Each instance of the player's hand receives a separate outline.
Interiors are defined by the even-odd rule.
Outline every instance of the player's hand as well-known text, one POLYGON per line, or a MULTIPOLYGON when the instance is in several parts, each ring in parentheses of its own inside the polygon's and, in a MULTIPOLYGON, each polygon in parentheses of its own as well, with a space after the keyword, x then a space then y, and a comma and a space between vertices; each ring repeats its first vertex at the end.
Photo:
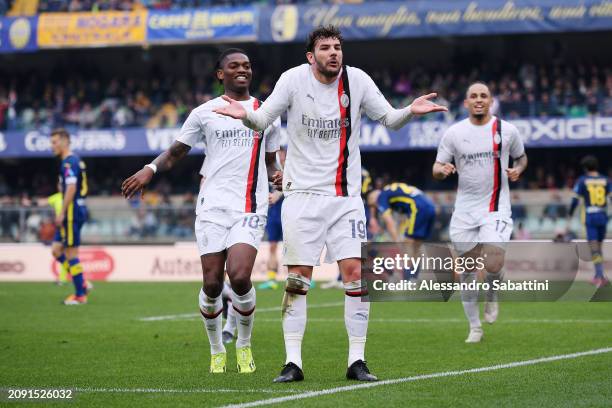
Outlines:
POLYGON ((454 165, 451 163, 442 163, 442 167, 440 169, 441 174, 443 174, 444 178, 446 178, 451 175, 456 173, 456 169, 454 165))
POLYGON ((63 224, 65 216, 63 213, 59 213, 61 214, 57 214, 55 219, 55 223, 57 227, 61 227, 63 224))
POLYGON ((270 181, 273 185, 276 190, 282 191, 282 186, 283 172, 279 170, 274 173, 271 178, 270 181))
POLYGON ((508 178, 511 182, 515 182, 520 179, 521 171, 518 170, 520 169, 515 168, 507 168, 506 171, 508 178))
POLYGON ((438 112, 447 112, 448 108, 444 106, 437 104, 429 100, 436 97, 438 93, 431 93, 419 97, 414 100, 411 105, 411 110, 412 114, 417 115, 424 115, 429 113, 438 112))
POLYGON ((140 192, 141 196, 145 186, 150 182, 152 178, 154 173, 152 169, 148 167, 145 167, 127 179, 123 182, 121 187, 123 196, 127 199, 131 199, 135 193, 140 192))
POLYGON ((372 235, 377 235, 381 233, 381 229, 379 224, 377 220, 375 218, 371 218, 369 223, 368 227, 372 235))
POLYGON ((221 95, 222 99, 230 103, 228 105, 214 109, 213 112, 236 119, 242 119, 246 117, 247 113, 244 107, 240 103, 225 95, 221 95))

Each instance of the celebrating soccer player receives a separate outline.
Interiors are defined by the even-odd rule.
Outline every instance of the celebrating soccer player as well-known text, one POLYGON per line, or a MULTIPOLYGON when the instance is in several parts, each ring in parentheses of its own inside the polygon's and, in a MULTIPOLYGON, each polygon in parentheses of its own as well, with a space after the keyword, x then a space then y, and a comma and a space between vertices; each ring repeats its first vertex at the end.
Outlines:
POLYGON ((240 120, 251 129, 264 129, 287 110, 288 148, 282 184, 285 197, 282 210, 282 221, 285 249, 284 264, 288 266, 288 276, 282 306, 282 322, 287 356, 285 365, 275 382, 303 381, 301 346, 306 324, 306 299, 314 266, 319 264, 323 246, 327 246, 327 259, 338 262, 345 288, 345 322, 349 338, 349 348, 347 378, 365 381, 377 380, 367 369, 364 355, 370 305, 360 298, 366 294, 361 282, 361 243, 366 241, 365 210, 360 197, 361 181, 361 161, 359 147, 361 112, 391 128, 398 129, 407 123, 412 115, 448 110, 429 101, 435 94, 419 97, 408 107, 401 109, 392 108, 369 76, 360 69, 343 65, 342 36, 339 30, 332 26, 318 28, 309 34, 306 50, 307 63, 291 69, 281 75, 271 95, 258 111, 251 111, 235 100, 226 97, 227 105, 214 111, 240 120))
POLYGON ((608 220, 607 211, 608 198, 612 191, 612 182, 604 175, 600 174, 598 170, 599 166, 597 158, 593 156, 585 156, 581 162, 585 174, 579 178, 574 187, 574 196, 572 200, 569 212, 569 217, 571 218, 579 202, 579 198, 583 200, 585 213, 584 222, 586 228, 587 238, 591 251, 595 272, 592 282, 597 288, 608 285, 609 281, 604 272, 604 268, 602 247, 602 243, 605 238, 608 220))
MULTIPOLYGON (((268 180, 280 184, 281 174, 276 164, 276 153, 279 149, 279 136, 280 120, 272 122, 257 132, 247 128, 239 121, 217 115, 213 110, 227 103, 220 96, 194 109, 186 120, 176 141, 150 164, 123 182, 122 191, 128 199, 147 185, 157 171, 166 171, 183 158, 196 143, 203 142, 205 146, 206 158, 203 172, 206 176, 199 193, 196 212, 195 232, 200 253, 203 272, 203 286, 199 295, 199 304, 211 349, 211 373, 221 373, 226 371, 226 351, 222 339, 222 295, 225 263, 232 288, 232 305, 238 315, 236 348, 238 372, 251 373, 256 371, 251 349, 251 338, 256 298, 251 281, 251 275, 257 251, 263 235, 268 205, 268 180)), ((260 101, 248 94, 252 76, 251 63, 244 51, 237 49, 228 49, 219 56, 216 74, 224 87, 224 97, 230 97, 247 112, 259 109, 260 101)))
POLYGON ((54 155, 61 158, 60 173, 60 183, 63 199, 60 210, 56 214, 56 231, 52 248, 52 253, 62 268, 67 268, 71 276, 75 290, 75 294, 68 297, 64 300, 64 305, 79 305, 87 303, 87 284, 83 274, 83 269, 78 256, 79 252, 81 228, 88 218, 88 214, 85 201, 88 192, 88 188, 85 163, 70 150, 70 134, 64 129, 59 128, 51 131, 51 147, 54 155))
MULTIPOLYGON (((442 138, 433 167, 433 177, 442 180, 458 172, 458 190, 454 209, 450 224, 450 237, 459 256, 476 258, 482 253, 486 254, 485 260, 486 278, 489 283, 501 279, 505 253, 505 244, 510 238, 513 225, 509 193, 509 181, 517 181, 527 166, 527 159, 522 140, 516 127, 491 115, 490 110, 492 98, 489 88, 484 84, 477 81, 468 88, 464 104, 469 113, 469 117, 449 127, 442 138), (509 167, 509 158, 513 157, 513 167, 509 167)), ((483 336, 478 303, 478 291, 463 291, 461 295, 464 309, 470 328, 466 343, 478 343, 483 336)), ((489 290, 485 304, 485 321, 492 324, 498 317, 497 292, 489 290)), ((470 282, 477 279, 477 272, 461 273, 461 282, 470 282)))

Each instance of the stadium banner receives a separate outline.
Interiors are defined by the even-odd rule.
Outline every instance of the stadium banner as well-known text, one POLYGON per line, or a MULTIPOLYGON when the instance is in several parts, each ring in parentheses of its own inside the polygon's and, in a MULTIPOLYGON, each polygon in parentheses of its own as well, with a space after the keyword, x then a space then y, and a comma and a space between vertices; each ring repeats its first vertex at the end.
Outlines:
POLYGON ((42 13, 39 17, 37 34, 38 46, 42 48, 87 47, 130 45, 144 44, 146 37, 146 26, 147 10, 127 12, 118 11, 88 12, 58 13, 42 13))
MULTIPOLYGON (((202 276, 200 256, 196 243, 187 242, 174 245, 134 245, 84 246, 80 247, 79 258, 88 279, 99 281, 136 281, 140 282, 185 281, 201 282, 202 276)), ((58 275, 58 266, 51 255, 51 248, 42 244, 0 244, 0 281, 55 281, 58 275)), ((252 277, 254 281, 267 281, 267 264, 269 253, 269 243, 262 241, 256 258, 252 277)), ((314 269, 314 275, 316 280, 331 280, 337 277, 338 269, 336 264, 322 264, 314 269)), ((278 280, 284 280, 287 274, 286 267, 280 266, 278 280)), ((277 247, 278 260, 282 258, 282 244, 277 247)))
MULTIPOLYGON (((587 118, 537 118, 515 119, 508 121, 517 127, 527 148, 552 147, 581 147, 612 145, 612 117, 591 117, 587 118)), ((74 151, 82 157, 153 156, 168 148, 179 135, 180 128, 155 129, 131 128, 121 129, 78 130, 72 132, 72 146, 74 151)), ((377 122, 363 121, 361 126, 360 147, 363 152, 376 152, 406 150, 435 150, 444 132, 454 122, 436 121, 414 121, 398 131, 394 131, 377 122)), ((30 158, 51 156, 49 133, 35 130, 26 132, 18 131, 0 132, 0 158, 30 158)), ((202 154, 202 144, 194 146, 189 154, 202 154)), ((287 130, 283 127, 281 141, 283 145, 287 144, 287 130)), ((244 143, 241 139, 235 139, 236 143, 244 143)))
POLYGON ((315 26, 332 24, 340 28, 345 39, 354 40, 460 35, 475 35, 607 30, 612 29, 612 3, 608 0, 439 0, 435 1, 418 0, 409 2, 366 2, 359 4, 280 5, 275 7, 263 7, 260 16, 258 42, 285 42, 302 41, 315 26))
POLYGON ((0 17, 0 53, 31 52, 37 50, 36 32, 37 26, 37 17, 0 17))
POLYGON ((215 7, 202 9, 188 9, 168 11, 159 11, 153 10, 149 11, 147 19, 147 31, 146 38, 149 43, 180 43, 192 41, 200 42, 209 40, 213 41, 236 40, 256 40, 256 26, 258 19, 257 7, 215 7))

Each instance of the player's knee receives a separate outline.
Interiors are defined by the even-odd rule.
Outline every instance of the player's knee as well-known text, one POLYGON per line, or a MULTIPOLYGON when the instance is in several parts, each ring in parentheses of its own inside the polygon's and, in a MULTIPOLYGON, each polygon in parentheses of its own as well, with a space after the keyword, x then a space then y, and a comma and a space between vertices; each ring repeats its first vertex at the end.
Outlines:
POLYGON ((51 251, 54 258, 58 258, 62 253, 63 252, 61 247, 53 247, 51 251))
POLYGON ((222 292, 223 288, 223 282, 219 282, 214 279, 206 280, 205 278, 203 288, 206 295, 211 298, 216 298, 220 296, 222 292))
POLYGON ((488 273, 495 274, 499 273, 503 267, 503 257, 501 258, 492 259, 490 260, 485 262, 485 268, 488 273))
POLYGON ((354 259, 356 260, 343 261, 341 267, 341 271, 342 277, 345 282, 360 281, 361 279, 361 261, 354 259))

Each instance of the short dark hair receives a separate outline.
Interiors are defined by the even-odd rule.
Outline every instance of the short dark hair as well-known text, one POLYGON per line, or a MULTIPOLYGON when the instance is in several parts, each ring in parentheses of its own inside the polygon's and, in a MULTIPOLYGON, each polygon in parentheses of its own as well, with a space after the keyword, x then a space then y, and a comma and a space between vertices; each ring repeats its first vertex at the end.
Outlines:
POLYGON ((589 155, 584 157, 581 161, 581 166, 587 171, 597 171, 599 167, 598 160, 595 156, 591 155, 589 155))
POLYGON ((222 51, 217 60, 216 65, 216 69, 222 69, 222 65, 225 58, 230 55, 235 54, 243 54, 248 56, 246 52, 242 49, 238 48, 229 48, 223 51, 222 51))
POLYGON ((467 87, 466 92, 466 99, 468 96, 468 92, 471 87, 475 85, 481 85, 485 86, 488 90, 489 91, 489 95, 492 96, 492 94, 490 88, 486 82, 479 80, 475 80, 477 81, 474 81, 467 87))
POLYGON ((62 138, 70 140, 70 135, 68 131, 64 128, 56 128, 51 131, 51 136, 57 135, 62 138))
POLYGON ((306 45, 306 52, 314 52, 315 45, 317 40, 329 38, 335 38, 339 40, 342 46, 344 40, 340 31, 338 28, 332 25, 326 26, 319 26, 309 34, 306 45))

